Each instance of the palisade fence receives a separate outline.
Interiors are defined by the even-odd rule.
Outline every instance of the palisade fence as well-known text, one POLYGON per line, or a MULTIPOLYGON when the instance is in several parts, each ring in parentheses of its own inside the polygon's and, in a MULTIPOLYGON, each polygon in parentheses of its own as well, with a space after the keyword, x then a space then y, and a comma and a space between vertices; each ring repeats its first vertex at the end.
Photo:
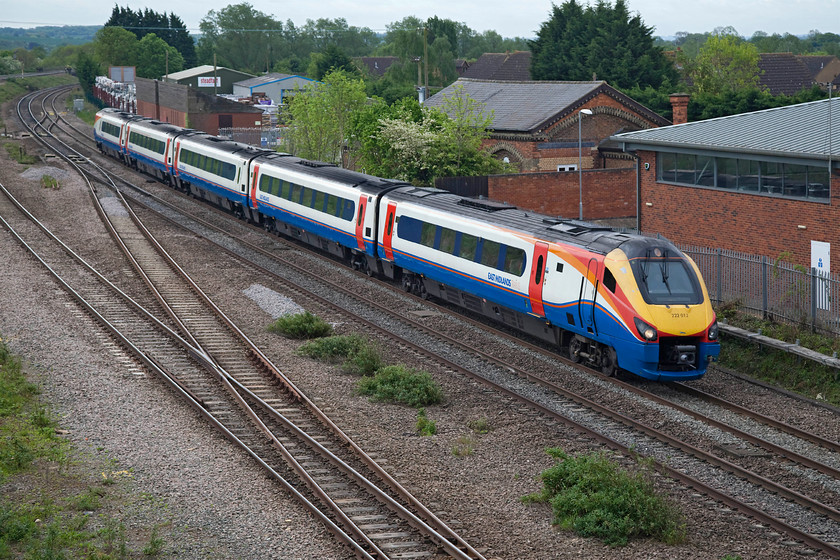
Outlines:
POLYGON ((700 248, 676 245, 694 260, 701 271, 711 299, 720 304, 733 304, 750 313, 791 323, 809 326, 812 330, 832 334, 840 334, 840 280, 837 275, 826 273, 815 268, 810 269, 781 260, 720 249, 700 248))
POLYGON ((285 129, 284 127, 261 128, 257 127, 225 127, 219 129, 218 136, 224 138, 258 147, 269 148, 276 148, 282 140, 285 129))

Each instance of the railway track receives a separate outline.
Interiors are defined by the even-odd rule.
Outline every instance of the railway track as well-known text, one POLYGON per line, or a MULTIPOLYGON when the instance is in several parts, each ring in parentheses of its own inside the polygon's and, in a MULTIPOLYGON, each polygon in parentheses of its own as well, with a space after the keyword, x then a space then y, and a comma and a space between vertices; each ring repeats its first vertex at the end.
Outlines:
MULTIPOLYGON (((112 237, 131 263, 135 277, 128 282, 142 282, 154 296, 154 308, 150 310, 130 298, 91 267, 54 236, 4 188, 7 202, 0 212, 8 216, 14 207, 21 216, 15 226, 4 219, 4 225, 102 325, 139 359, 187 399, 208 420, 256 460, 288 491, 301 500, 359 558, 484 558, 478 552, 441 521, 354 443, 226 317, 162 248, 116 191, 97 190, 90 183, 91 194, 112 237)), ((40 136, 53 127, 31 111, 34 96, 18 104, 21 121, 33 120, 32 133, 40 136)), ((65 147, 52 146, 59 154, 65 147)))
MULTIPOLYGON (((567 402, 562 404, 541 402, 521 396, 530 389, 517 387, 507 378, 496 384, 495 388, 525 402, 542 413, 583 431, 605 444, 625 452, 632 446, 638 451, 644 448, 645 454, 664 457, 661 463, 673 463, 674 449, 681 449, 686 456, 675 469, 665 464, 660 467, 672 477, 682 481, 715 500, 737 509, 811 547, 833 557, 838 557, 837 511, 835 507, 807 497, 804 493, 772 481, 765 474, 784 473, 790 466, 766 468, 764 474, 751 471, 741 464, 757 462, 756 455, 745 454, 740 458, 734 453, 736 463, 722 458, 712 439, 695 445, 679 439, 698 441, 698 436, 669 435, 653 426, 647 426, 631 417, 639 401, 632 401, 621 395, 632 393, 645 400, 643 408, 668 407, 667 413, 653 419, 652 424, 667 424, 676 414, 700 423, 710 414, 692 411, 702 397, 697 394, 688 395, 685 388, 682 397, 666 396, 654 402, 651 392, 632 384, 600 379, 594 385, 591 381, 581 382, 564 375, 562 387, 549 379, 555 373, 535 374, 532 368, 525 369, 485 354, 480 359, 483 364, 493 363, 502 372, 514 372, 530 384, 537 380, 544 389, 550 391, 549 400, 560 394, 567 402), (730 473, 725 479, 710 484, 682 471, 692 471, 689 462, 694 458, 730 473), (633 445, 623 442, 628 438, 624 433, 619 437, 604 436, 614 427, 602 425, 602 417, 611 417, 613 421, 632 428, 636 433, 643 432, 652 439, 641 444, 637 435, 630 436, 633 445), (806 508, 804 525, 809 529, 800 529, 784 519, 792 516, 786 511, 792 501, 806 508), (740 487, 742 480, 748 480, 750 485, 765 487, 768 494, 752 499, 752 504, 738 498, 738 494, 750 494, 755 492, 740 487), (685 399, 687 394, 691 401, 687 407, 678 406, 675 401, 685 399), (583 418, 581 412, 594 411, 594 418, 583 418), (582 387, 578 393, 568 390, 569 384, 582 387), (781 503, 776 503, 776 495, 783 495, 786 499, 781 503), (619 411, 623 407, 632 409, 626 414, 619 411), (610 408, 603 406, 605 400, 610 401, 610 408), (664 442, 666 447, 656 450, 664 442)), ((837 448, 831 446, 831 439, 806 434, 768 419, 753 414, 751 419, 775 430, 780 430, 797 440, 810 440, 810 445, 823 447, 828 453, 828 460, 815 460, 785 447, 750 435, 745 431, 719 421, 712 428, 727 432, 740 442, 746 442, 748 447, 760 447, 776 455, 768 461, 761 455, 761 461, 790 465, 791 461, 803 469, 814 471, 820 474, 807 476, 816 480, 838 480, 836 467, 826 463, 836 463, 837 448)), ((492 384, 497 382, 458 365, 470 361, 470 357, 446 362, 448 368, 481 379, 481 383, 492 384)), ((411 328, 424 329, 429 336, 428 323, 443 321, 412 320, 405 314, 400 314, 398 321, 411 324, 411 328)), ((363 305, 377 309, 376 313, 392 313, 396 306, 392 303, 383 306, 374 301, 366 301, 363 305)), ((400 344, 413 348, 414 352, 436 356, 427 346, 417 345, 401 339, 400 344)), ((249 259, 252 263, 257 260, 261 262, 276 261, 278 250, 249 259)), ((246 250, 257 255, 267 242, 262 238, 246 250)), ((548 365, 535 368, 549 370, 556 367, 557 356, 543 357, 548 365)), ((474 346, 485 346, 474 342, 467 348, 460 344, 463 353, 475 356, 474 346)), ((345 282, 344 278, 328 287, 330 291, 340 290, 345 282)), ((358 288, 349 287, 345 296, 357 298, 358 288)), ((302 296, 316 301, 315 293, 304 296, 307 289, 296 288, 302 296)), ((225 218, 221 229, 227 232, 233 225, 225 218)), ((731 405, 719 401, 713 404, 720 409, 731 405)), ((243 228, 242 237, 251 237, 253 233, 243 228)), ((451 339, 444 342, 450 347, 460 343, 451 339)), ((739 415, 751 414, 743 408, 734 412, 739 415)), ((285 271, 294 264, 287 260, 283 265, 285 271)), ((823 494, 836 501, 836 492, 823 494)), ((235 253, 241 259, 243 249, 236 249, 235 253)), ((702 396, 704 402, 709 402, 712 396, 702 396)), ((433 333, 437 340, 442 340, 440 333, 433 333)), ((301 267, 300 274, 306 274, 305 267, 301 267)), ((201 209, 203 215, 213 214, 201 209)), ((522 342, 516 339, 516 344, 522 347, 522 342)), ((371 299, 382 298, 380 293, 371 299)), ((376 325, 370 321, 369 325, 372 329, 376 325)), ((435 360, 445 362, 438 355, 435 360)), ((263 272, 272 272, 268 266, 263 272)), ((530 351, 543 351, 535 347, 530 351)), ((474 369, 487 369, 484 365, 474 369)), ((333 306, 343 307, 334 303, 328 303, 333 306)), ((200 228, 209 227, 206 223, 200 228)))

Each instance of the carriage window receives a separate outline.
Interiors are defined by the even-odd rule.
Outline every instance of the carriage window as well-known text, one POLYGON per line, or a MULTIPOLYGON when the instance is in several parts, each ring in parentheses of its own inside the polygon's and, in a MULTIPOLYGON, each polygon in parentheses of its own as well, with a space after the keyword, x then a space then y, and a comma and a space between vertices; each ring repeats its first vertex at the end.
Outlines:
POLYGON ((437 226, 433 224, 423 222, 422 227, 420 241, 421 244, 428 247, 433 247, 434 243, 437 226))
POLYGON ((615 293, 616 287, 616 280, 609 268, 605 267, 604 272, 603 285, 612 292, 615 293))
POLYGON ((303 188, 303 194, 301 202, 303 206, 311 207, 312 205, 313 194, 313 190, 308 188, 303 188))
MULTIPOLYGON (((526 259, 524 250, 517 248, 508 246, 506 248, 503 271, 520 276, 524 273, 526 259)), ((542 256, 540 259, 538 266, 542 269, 542 256)))
POLYGON ((355 211, 355 204, 352 200, 344 199, 344 210, 342 215, 342 219, 352 222, 355 211))
POLYGON ((542 281, 542 277, 544 261, 544 258, 541 254, 538 258, 537 265, 534 278, 534 284, 537 285, 542 281))
POLYGON ((441 228, 441 237, 439 246, 439 250, 448 254, 453 254, 454 250, 456 233, 455 231, 447 228, 441 228))
POLYGON ((298 203, 300 202, 303 187, 294 183, 291 190, 290 201, 298 203))
POLYGON ((475 260, 476 249, 478 244, 478 237, 469 234, 461 233, 460 246, 458 252, 458 256, 467 260, 471 261, 475 260))
POLYGON ((323 192, 319 191, 315 191, 315 194, 313 204, 313 208, 318 211, 323 212, 325 207, 325 196, 326 196, 323 192))
POLYGON ((481 263, 486 266, 494 268, 498 268, 501 245, 495 241, 484 240, 482 245, 481 254, 481 263))

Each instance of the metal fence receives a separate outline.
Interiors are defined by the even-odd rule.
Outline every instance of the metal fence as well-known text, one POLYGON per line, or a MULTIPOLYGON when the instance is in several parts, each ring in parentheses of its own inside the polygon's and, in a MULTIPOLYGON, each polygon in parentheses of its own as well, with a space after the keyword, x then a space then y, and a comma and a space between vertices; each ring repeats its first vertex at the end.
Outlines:
POLYGON ((219 129, 219 136, 233 141, 240 142, 258 147, 269 148, 276 148, 282 140, 285 128, 281 127, 264 128, 248 127, 225 127, 219 129))
POLYGON ((812 330, 840 335, 840 308, 838 296, 840 292, 840 280, 837 275, 825 273, 815 268, 808 269, 781 259, 773 259, 731 251, 678 245, 680 249, 697 263, 713 302, 735 304, 741 309, 766 318, 770 317, 787 322, 811 326, 812 330))

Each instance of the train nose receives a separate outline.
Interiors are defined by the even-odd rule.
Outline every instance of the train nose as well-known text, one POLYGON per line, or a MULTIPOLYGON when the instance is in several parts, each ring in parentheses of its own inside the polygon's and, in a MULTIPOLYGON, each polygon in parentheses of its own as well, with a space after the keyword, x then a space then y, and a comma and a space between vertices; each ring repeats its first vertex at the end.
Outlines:
POLYGON ((675 360, 678 365, 691 365, 695 363, 696 359, 696 346, 692 345, 679 345, 674 348, 676 360, 675 360))

